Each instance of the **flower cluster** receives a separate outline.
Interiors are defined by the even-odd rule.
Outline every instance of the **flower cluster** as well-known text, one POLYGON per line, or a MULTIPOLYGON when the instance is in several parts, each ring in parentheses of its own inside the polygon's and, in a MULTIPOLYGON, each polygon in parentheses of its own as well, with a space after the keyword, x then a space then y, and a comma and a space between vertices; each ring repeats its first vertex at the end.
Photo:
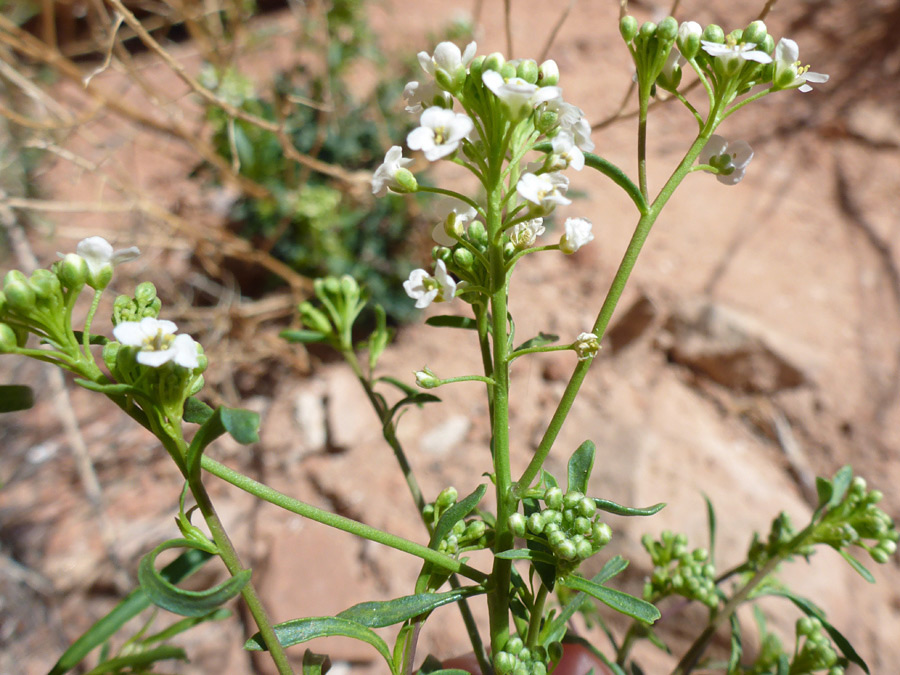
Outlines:
POLYGON ((715 581, 715 569, 708 559, 708 552, 702 548, 691 551, 687 550, 687 537, 683 534, 676 535, 669 531, 664 531, 658 541, 648 534, 642 538, 642 544, 650 555, 654 569, 649 579, 645 584, 643 594, 644 599, 653 602, 670 595, 677 595, 700 602, 711 608, 718 607, 719 601, 715 581))
MULTIPOLYGON (((436 544, 439 551, 455 556, 463 552, 482 549, 488 547, 491 533, 484 520, 479 517, 474 517, 467 520, 458 520, 452 527, 450 532, 436 544)), ((427 504, 423 510, 423 516, 430 530, 434 530, 441 518, 447 510, 457 503, 458 493, 453 486, 443 489, 434 502, 427 504)))
POLYGON ((543 495, 544 509, 535 511, 526 517, 519 513, 510 516, 509 527, 518 536, 539 539, 545 542, 558 560, 557 567, 561 574, 572 570, 611 541, 612 535, 610 527, 598 519, 596 501, 574 489, 564 493, 557 487, 550 487, 543 495))
POLYGON ((419 116, 419 125, 407 135, 406 145, 429 161, 447 160, 467 169, 480 181, 487 194, 499 194, 501 199, 479 204, 453 191, 418 185, 399 146, 392 147, 372 177, 373 194, 431 192, 450 196, 432 233, 438 247, 434 250, 435 270, 416 269, 403 286, 418 308, 457 297, 474 302, 480 289, 494 287, 488 280, 491 255, 502 255, 505 261, 534 250, 558 249, 569 255, 593 239, 590 222, 582 218, 569 218, 558 245, 538 246, 538 239, 545 233, 544 218, 559 206, 569 205, 567 169, 581 170, 594 146, 583 110, 563 100, 557 64, 551 59, 540 64, 530 59, 506 60, 500 53, 476 56, 476 43, 471 43, 463 50, 451 42, 441 42, 431 55, 424 51, 418 55, 424 78, 408 83, 404 90, 408 111, 419 116), (535 151, 543 154, 533 161, 535 151))
POLYGON ((547 650, 541 646, 536 646, 532 649, 527 648, 520 636, 513 636, 506 643, 503 649, 497 652, 493 660, 495 670, 498 675, 545 675, 548 671, 548 657, 547 650))
POLYGON ((805 616, 797 620, 795 629, 797 637, 798 648, 790 665, 790 673, 804 674, 827 670, 829 675, 843 675, 846 659, 839 658, 820 620, 810 616, 805 616))

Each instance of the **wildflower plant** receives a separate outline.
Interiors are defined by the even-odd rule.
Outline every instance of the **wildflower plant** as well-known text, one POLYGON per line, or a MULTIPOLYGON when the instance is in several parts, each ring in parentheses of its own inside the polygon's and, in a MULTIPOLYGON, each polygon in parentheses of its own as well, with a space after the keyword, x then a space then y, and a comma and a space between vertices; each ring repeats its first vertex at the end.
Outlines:
MULTIPOLYGON (((630 652, 641 638, 663 644, 654 631, 660 603, 675 596, 704 606, 707 619, 672 673, 682 675, 715 665, 704 661, 712 637, 722 625, 732 628, 731 655, 720 670, 729 673, 840 673, 851 662, 868 671, 862 658, 815 604, 786 588, 775 575, 782 562, 811 558, 820 546, 832 547, 868 580, 873 578, 857 557, 862 553, 883 564, 897 551, 898 531, 878 505, 881 495, 846 467, 818 483, 818 503, 808 524, 797 530, 785 514, 777 515, 767 536, 754 535, 743 563, 723 572, 715 564, 716 515, 709 503, 709 548, 691 548, 685 534, 669 532, 643 539, 652 569, 640 598, 613 587, 628 561, 605 553, 615 534, 606 516, 650 517, 665 504, 636 509, 589 493, 596 448, 589 439, 570 453, 565 477, 554 476, 544 468, 561 429, 592 363, 648 233, 675 189, 694 171, 710 172, 728 186, 740 181, 753 154, 748 145, 716 134, 727 117, 757 99, 784 89, 803 89, 828 79, 796 64, 797 44, 783 38, 777 45, 761 20, 726 35, 721 28, 666 18, 658 24, 623 17, 619 29, 635 64, 638 101, 638 173, 636 182, 595 150, 583 111, 563 98, 564 83, 556 63, 478 54, 474 42, 462 48, 446 41, 419 55, 423 76, 406 86, 407 110, 420 121, 407 137, 407 146, 432 162, 451 162, 470 172, 479 186, 472 194, 418 183, 400 146, 391 146, 372 178, 372 193, 431 193, 447 202, 434 231, 433 266, 413 271, 402 287, 417 308, 452 302, 467 306, 465 315, 434 315, 426 322, 439 330, 471 330, 478 338, 483 372, 444 377, 423 364, 413 383, 378 373, 379 359, 392 338, 383 308, 374 306, 375 330, 360 344, 353 326, 368 301, 366 290, 349 276, 316 279, 313 299, 299 305, 302 328, 282 334, 293 343, 324 343, 343 355, 367 395, 422 519, 423 541, 414 542, 312 506, 267 487, 205 456, 206 447, 225 432, 242 444, 257 441, 258 416, 245 410, 210 408, 197 399, 208 363, 201 346, 167 319, 150 283, 114 301, 112 339, 91 333, 92 320, 115 266, 137 251, 115 252, 106 242, 93 237, 47 270, 7 273, 0 299, 0 352, 45 360, 75 374, 79 385, 103 394, 158 437, 186 482, 176 521, 181 536, 161 544, 141 561, 138 590, 71 646, 51 672, 65 673, 149 603, 186 617, 168 636, 201 621, 220 619, 222 603, 241 593, 259 628, 244 648, 269 652, 280 674, 292 672, 285 649, 317 637, 339 635, 365 641, 383 658, 390 673, 452 672, 415 652, 420 627, 442 605, 457 604, 482 674, 543 675, 552 672, 572 638, 568 621, 591 597, 632 621, 622 640, 589 647, 612 673, 640 672, 630 652), (407 595, 389 601, 364 601, 332 617, 303 617, 272 625, 203 484, 204 471, 285 510, 416 556, 423 564, 407 595), (508 296, 512 274, 527 255, 575 254, 595 239, 591 222, 577 214, 566 217, 562 233, 549 240, 544 219, 573 205, 567 194, 573 172, 597 170, 624 190, 635 206, 637 227, 593 323, 564 339, 542 333, 517 345, 508 296), (401 412, 440 401, 431 391, 458 381, 483 382, 490 412, 491 444, 484 450, 486 481, 464 498, 448 486, 430 501, 420 487, 396 432, 401 412), (511 362, 550 350, 574 352, 572 376, 523 473, 512 474, 510 432, 511 362), (682 103, 697 123, 697 136, 654 197, 647 181, 647 123, 649 102, 662 89, 682 103), (757 618, 763 647, 752 664, 743 659, 738 607, 766 595, 784 598, 802 612, 792 653, 757 618), (214 555, 222 559, 231 575, 227 582, 203 591, 186 592, 174 585, 214 555), (80 331, 72 327, 74 301, 86 287, 94 288, 92 304, 80 331), (486 601, 490 632, 480 635, 469 603, 486 601), (680 84, 689 69, 701 83, 699 102, 689 101, 680 84), (173 563, 158 571, 155 558, 168 548, 186 551, 173 563), (598 575, 583 577, 582 563, 597 556, 603 562, 598 575), (469 552, 490 550, 489 566, 470 565, 469 552), (375 630, 400 624, 393 648, 375 630), (493 491, 496 512, 479 508, 488 490, 493 491), (196 512, 206 521, 209 537, 191 521, 196 512)), ((177 648, 156 646, 143 632, 132 638, 130 652, 105 656, 121 669, 184 656, 177 648)), ((21 387, 1 389, 6 408, 24 407, 21 387)), ((303 673, 323 672, 324 657, 306 652, 303 673)))

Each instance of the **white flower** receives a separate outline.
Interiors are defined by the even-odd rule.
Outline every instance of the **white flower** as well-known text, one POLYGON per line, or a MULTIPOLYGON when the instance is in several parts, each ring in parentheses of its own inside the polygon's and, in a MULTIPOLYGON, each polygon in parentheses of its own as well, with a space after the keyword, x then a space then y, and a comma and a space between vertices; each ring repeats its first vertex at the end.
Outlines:
POLYGON ((420 388, 429 389, 438 387, 441 383, 440 379, 433 373, 430 368, 426 367, 423 370, 415 371, 416 383, 420 388))
POLYGON ((665 64, 664 65, 661 73, 666 80, 671 81, 680 70, 680 66, 683 60, 682 56, 677 49, 672 48, 665 64))
POLYGON ((185 334, 175 335, 176 326, 173 322, 146 317, 139 322, 121 322, 113 330, 114 336, 122 345, 140 348, 136 358, 138 363, 152 367, 158 367, 170 361, 179 366, 189 369, 197 368, 199 363, 198 359, 197 344, 190 336, 185 334))
POLYGON ((424 71, 433 76, 438 68, 452 76, 459 68, 467 67, 474 57, 477 49, 475 41, 468 43, 464 53, 460 51, 458 46, 450 42, 441 42, 436 46, 433 57, 424 51, 418 53, 417 58, 424 71))
POLYGON ((807 82, 823 83, 828 81, 829 75, 809 71, 809 66, 801 66, 799 59, 799 49, 796 42, 783 37, 776 46, 775 50, 773 83, 776 88, 781 89, 798 88, 802 92, 807 92, 813 89, 807 82))
POLYGON ((727 185, 736 185, 743 177, 746 169, 754 154, 749 144, 741 140, 728 143, 726 139, 718 135, 713 135, 699 154, 699 163, 710 165, 719 170, 716 180, 727 185))
POLYGON ((508 105, 514 116, 519 116, 524 108, 532 109, 543 103, 561 98, 561 88, 554 86, 539 87, 518 77, 504 78, 499 72, 492 70, 483 71, 482 78, 483 82, 494 94, 508 105))
POLYGON ((575 342, 573 343, 573 347, 576 352, 579 361, 585 361, 595 356, 600 348, 598 336, 593 333, 582 332, 577 337, 575 342))
POLYGON ((547 109, 557 113, 559 127, 562 132, 566 132, 572 135, 578 148, 585 152, 592 152, 596 146, 590 138, 591 130, 582 110, 578 107, 560 100, 552 100, 547 103, 547 109))
POLYGON ((701 40, 701 44, 704 51, 708 54, 723 61, 726 72, 730 72, 731 64, 736 60, 753 61, 763 64, 767 64, 772 62, 772 58, 763 51, 759 50, 755 43, 737 43, 732 40, 728 40, 723 44, 701 40))
POLYGON ((548 174, 538 175, 531 173, 524 174, 518 182, 516 188, 520 197, 542 207, 547 212, 553 209, 556 204, 566 205, 572 202, 563 195, 568 187, 568 178, 557 172, 548 174))
POLYGON ((517 249, 522 250, 532 247, 536 241, 537 237, 541 236, 545 231, 542 218, 535 218, 515 225, 510 234, 509 239, 517 249))
POLYGON ((451 247, 455 245, 464 232, 466 224, 478 215, 475 209, 455 199, 447 199, 438 203, 438 212, 441 219, 434 227, 432 233, 433 239, 442 246, 451 247))
POLYGON ((582 218, 568 218, 564 225, 565 232, 561 238, 559 244, 560 250, 566 254, 573 254, 580 248, 594 239, 591 222, 582 218))
POLYGON ((435 97, 442 93, 433 80, 428 80, 424 82, 414 81, 408 82, 405 86, 402 94, 407 103, 405 110, 410 113, 420 113, 425 107, 429 107, 433 105, 435 97))
MULTIPOLYGON (((136 259, 140 254, 138 247, 131 247, 114 251, 112 246, 105 238, 98 236, 94 236, 81 240, 76 247, 76 254, 86 261, 90 277, 95 280, 107 267, 113 267, 121 263, 136 259)), ((66 257, 61 253, 56 253, 60 257, 66 257)))
POLYGON ((407 143, 410 149, 417 150, 422 150, 429 161, 433 161, 449 155, 456 151, 460 143, 474 128, 472 120, 465 114, 455 113, 451 110, 438 107, 431 107, 424 111, 420 119, 421 126, 411 131, 407 137, 407 143))
POLYGON ((398 188, 395 177, 398 170, 412 163, 412 159, 402 157, 402 148, 399 146, 392 146, 385 155, 384 163, 377 168, 372 177, 372 191, 375 196, 382 196, 386 193, 388 188, 398 188))
POLYGON ((560 131, 552 140, 553 155, 561 161, 561 166, 557 167, 562 169, 571 167, 573 169, 579 171, 583 169, 585 161, 583 153, 580 148, 576 145, 574 135, 567 131, 560 131))
POLYGON ((419 309, 425 308, 433 302, 439 302, 448 301, 453 298, 457 288, 457 282, 448 274, 444 260, 437 260, 434 277, 422 269, 416 269, 411 272, 408 280, 403 283, 403 287, 409 297, 416 300, 415 307, 419 309))

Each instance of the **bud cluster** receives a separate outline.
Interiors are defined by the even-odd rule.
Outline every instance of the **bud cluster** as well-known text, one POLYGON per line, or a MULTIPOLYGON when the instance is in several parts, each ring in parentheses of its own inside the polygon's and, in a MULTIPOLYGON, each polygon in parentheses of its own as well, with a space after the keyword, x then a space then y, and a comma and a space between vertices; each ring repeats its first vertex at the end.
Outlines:
POLYGON ((509 527, 516 536, 527 537, 544 542, 558 560, 557 566, 561 575, 572 571, 584 560, 590 557, 611 541, 612 535, 611 528, 600 520, 595 501, 576 490, 570 490, 564 494, 559 487, 551 487, 543 494, 544 509, 535 511, 526 517, 518 512, 509 517, 509 527))
POLYGON ((114 302, 112 320, 114 326, 122 322, 137 322, 146 317, 158 318, 161 308, 161 301, 157 296, 155 286, 150 282, 144 282, 137 285, 133 298, 126 295, 119 295, 114 302))
POLYGON ((541 646, 530 648, 526 647, 522 639, 517 636, 513 636, 507 642, 503 649, 494 656, 494 667, 497 675, 547 675, 549 662, 547 650, 541 646))
POLYGON ((896 551, 900 534, 890 516, 876 505, 884 496, 879 490, 867 490, 866 480, 857 476, 852 481, 847 493, 841 503, 829 511, 821 523, 817 525, 811 537, 811 543, 824 543, 838 550, 854 545, 865 549, 876 563, 885 563, 896 551), (869 544, 864 540, 874 540, 875 544, 869 544))
POLYGON ((846 662, 838 656, 820 621, 816 617, 804 616, 796 621, 796 631, 798 647, 790 667, 790 673, 800 675, 826 670, 829 675, 843 675, 846 662))
MULTIPOLYGON (((438 545, 438 551, 452 555, 456 555, 467 551, 484 549, 490 545, 489 537, 490 533, 484 520, 477 516, 466 520, 459 520, 453 526, 450 533, 441 540, 438 545)), ((426 505, 423 511, 423 516, 430 530, 434 529, 441 518, 447 510, 456 504, 458 497, 457 490, 451 486, 442 490, 435 501, 426 505)))
POLYGON ((711 608, 715 608, 720 604, 715 581, 715 568, 709 561, 709 555, 706 549, 700 548, 689 551, 687 547, 687 536, 681 533, 677 534, 665 530, 657 541, 649 534, 642 536, 642 544, 650 555, 654 569, 643 590, 644 599, 653 602, 670 595, 677 595, 700 602, 711 608))
POLYGON ((330 341, 337 349, 352 349, 352 327, 366 303, 366 297, 356 280, 347 274, 339 278, 331 276, 314 280, 314 293, 324 307, 324 311, 308 301, 302 302, 299 306, 300 317, 303 325, 315 334, 316 339, 330 341))
POLYGON ((758 570, 771 559, 779 556, 795 554, 807 557, 812 554, 813 548, 808 541, 798 543, 794 542, 797 533, 787 513, 781 512, 773 521, 766 541, 762 541, 757 533, 755 533, 748 552, 747 559, 750 569, 758 570))

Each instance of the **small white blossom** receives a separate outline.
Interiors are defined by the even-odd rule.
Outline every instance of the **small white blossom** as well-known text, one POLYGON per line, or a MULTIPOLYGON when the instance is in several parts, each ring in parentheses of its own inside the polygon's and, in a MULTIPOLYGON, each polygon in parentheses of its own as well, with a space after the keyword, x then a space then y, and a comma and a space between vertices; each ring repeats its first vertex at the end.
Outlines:
POLYGON ((565 232, 561 238, 559 244, 560 250, 567 255, 572 254, 594 239, 591 222, 582 218, 568 218, 564 225, 565 232))
POLYGON ((762 50, 759 50, 757 45, 753 43, 738 43, 728 39, 725 44, 701 40, 701 44, 704 51, 708 54, 723 61, 726 71, 728 71, 730 66, 734 60, 754 61, 763 64, 767 64, 772 62, 772 58, 762 50))
POLYGON ((402 96, 407 103, 405 107, 406 112, 417 114, 421 112, 426 107, 433 106, 435 97, 442 93, 433 80, 428 80, 421 82, 413 80, 407 83, 404 88, 402 96))
POLYGON ((591 129, 581 109, 560 99, 547 102, 547 109, 557 113, 560 131, 568 133, 573 136, 576 146, 584 152, 591 152, 596 147, 590 137, 591 129))
POLYGON ((541 207, 548 212, 558 204, 563 205, 571 204, 571 200, 563 196, 568 187, 568 178, 558 172, 539 175, 531 173, 526 173, 519 179, 516 188, 520 197, 541 207))
POLYGON ((532 109, 543 103, 561 98, 561 88, 554 86, 539 87, 535 84, 532 84, 519 77, 504 78, 498 71, 488 70, 482 73, 482 81, 496 96, 509 106, 514 116, 518 116, 526 108, 532 109))
POLYGON ((475 218, 477 214, 475 209, 455 199, 448 199, 438 203, 438 211, 441 219, 434 227, 432 233, 433 239, 442 246, 451 247, 455 245, 464 232, 466 224, 475 218))
POLYGON ((543 223, 543 218, 537 218, 516 224, 509 235, 509 239, 516 249, 522 250, 532 247, 535 243, 538 237, 542 235, 545 231, 543 223))
POLYGON ((718 181, 727 185, 736 185, 744 176, 746 169, 754 154, 749 144, 742 140, 730 142, 718 135, 713 135, 699 154, 699 163, 711 165, 720 171, 716 176, 718 181))
POLYGON ((576 341, 572 344, 579 361, 584 361, 594 357, 600 349, 599 340, 597 334, 582 332, 577 336, 576 341))
MULTIPOLYGON (((137 247, 129 247, 125 249, 114 250, 111 244, 102 237, 94 236, 81 240, 76 247, 76 254, 86 262, 88 269, 88 284, 95 288, 105 288, 111 279, 113 267, 121 263, 130 261, 138 257, 141 253, 137 247)), ((61 258, 67 258, 64 253, 56 253, 61 258)))
POLYGON ((680 24, 678 32, 678 41, 686 41, 699 38, 701 35, 703 30, 700 24, 694 21, 687 21, 680 24))
POLYGON ((139 322, 121 322, 113 330, 114 336, 122 345, 139 348, 136 359, 140 364, 152 367, 158 367, 172 360, 176 365, 189 369, 197 368, 199 363, 198 358, 197 344, 189 335, 183 334, 175 335, 176 325, 170 321, 146 317, 139 322))
POLYGON ((441 42, 436 46, 433 57, 424 51, 418 53, 417 58, 424 71, 433 76, 438 68, 452 76, 459 68, 467 67, 476 54, 477 46, 474 41, 468 44, 464 53, 453 42, 441 42))
POLYGON ((809 66, 801 66, 799 59, 799 49, 796 42, 783 37, 775 47, 773 83, 778 89, 798 88, 802 92, 807 92, 813 89, 807 82, 823 83, 828 81, 829 75, 809 71, 809 66))
POLYGON ((398 170, 412 163, 412 159, 402 157, 402 148, 399 146, 392 146, 385 155, 384 163, 377 168, 372 177, 372 190, 373 194, 380 197, 385 195, 388 188, 397 188, 395 177, 398 170))
POLYGON ((460 143, 474 128, 473 122, 467 115, 438 107, 431 107, 424 111, 420 119, 421 126, 411 131, 407 137, 407 145, 414 150, 422 150, 429 161, 433 161, 449 155, 456 151, 460 143))
POLYGON ((423 370, 415 371, 416 383, 419 387, 426 389, 436 388, 441 384, 440 379, 426 366, 423 370))
POLYGON ((452 299, 457 289, 457 282, 448 274, 444 260, 438 260, 435 266, 435 272, 433 276, 423 269, 416 269, 411 272, 408 280, 403 283, 403 287, 409 297, 416 300, 415 307, 419 309, 425 308, 433 302, 443 302, 452 299))
POLYGON ((567 131, 560 131, 552 140, 553 155, 560 160, 561 166, 557 167, 562 169, 569 168, 579 171, 583 169, 585 162, 584 155, 582 151, 575 143, 574 135, 567 131))

